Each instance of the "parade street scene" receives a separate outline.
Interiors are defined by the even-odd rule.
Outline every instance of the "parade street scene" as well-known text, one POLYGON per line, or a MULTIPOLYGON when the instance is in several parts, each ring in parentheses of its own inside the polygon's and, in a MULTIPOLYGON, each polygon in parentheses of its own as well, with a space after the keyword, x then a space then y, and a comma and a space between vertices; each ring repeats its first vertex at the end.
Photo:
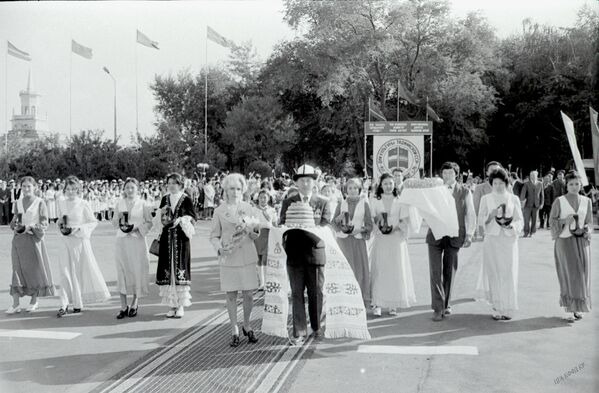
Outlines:
POLYGON ((599 292, 599 140, 599 0, 206 0, 202 1, 0 2, 0 300, 0 393, 306 393, 599 393, 599 315, 592 305, 599 292))

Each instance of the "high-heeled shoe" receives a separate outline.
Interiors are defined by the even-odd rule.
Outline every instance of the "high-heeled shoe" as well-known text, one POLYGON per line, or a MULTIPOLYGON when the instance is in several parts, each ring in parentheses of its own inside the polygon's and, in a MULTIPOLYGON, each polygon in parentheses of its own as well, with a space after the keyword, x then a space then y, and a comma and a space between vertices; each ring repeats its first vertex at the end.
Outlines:
POLYGON ((133 317, 137 316, 138 306, 134 308, 132 307, 129 308, 128 316, 132 318, 133 317))
POLYGON ((60 318, 67 314, 68 312, 68 304, 66 307, 62 307, 58 310, 57 317, 60 318))
POLYGON ((82 308, 73 308, 73 313, 80 313, 82 312, 82 308))
POLYGON ((126 309, 122 310, 121 309, 119 313, 116 317, 116 319, 122 319, 129 315, 129 308, 127 305, 126 309))
POLYGON ((11 315, 16 313, 20 313, 21 311, 21 307, 19 306, 16 307, 10 306, 6 311, 5 313, 11 315))
POLYGON ((251 343, 257 343, 258 341, 258 339, 256 338, 253 330, 246 331, 244 327, 242 327, 242 331, 244 335, 248 337, 248 342, 251 343))
POLYGON ((230 343, 230 346, 233 347, 238 347, 240 344, 240 340, 239 335, 235 334, 236 335, 232 335, 232 339, 230 343))

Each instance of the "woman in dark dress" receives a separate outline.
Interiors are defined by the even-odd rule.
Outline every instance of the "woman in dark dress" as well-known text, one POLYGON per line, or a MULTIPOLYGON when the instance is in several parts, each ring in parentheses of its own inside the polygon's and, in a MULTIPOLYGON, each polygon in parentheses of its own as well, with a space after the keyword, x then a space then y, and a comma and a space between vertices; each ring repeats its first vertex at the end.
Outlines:
POLYGON ((160 208, 162 228, 160 239, 159 256, 156 277, 156 282, 159 286, 163 304, 168 305, 170 309, 165 316, 172 318, 181 318, 184 314, 184 307, 191 306, 191 296, 190 292, 191 278, 190 274, 191 266, 190 239, 195 233, 193 226, 196 220, 196 215, 192 199, 184 193, 184 178, 179 174, 175 173, 167 176, 166 180, 168 192, 162 199, 160 203, 160 208))

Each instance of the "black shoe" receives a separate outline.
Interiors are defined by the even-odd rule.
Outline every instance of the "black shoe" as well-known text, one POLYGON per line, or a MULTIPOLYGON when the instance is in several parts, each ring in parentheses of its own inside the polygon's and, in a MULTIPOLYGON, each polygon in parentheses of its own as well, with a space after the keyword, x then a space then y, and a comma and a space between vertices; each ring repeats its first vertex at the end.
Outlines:
POLYGON ((73 308, 73 313, 81 313, 82 309, 80 308, 73 308))
POLYGON ((251 343, 257 343, 258 341, 258 339, 256 338, 253 330, 246 331, 244 327, 242 327, 242 331, 244 335, 248 337, 248 342, 251 343))
POLYGON ((129 311, 129 307, 128 307, 124 310, 120 310, 119 314, 116 317, 116 319, 122 319, 129 315, 130 309, 129 311))
POLYGON ((238 347, 240 344, 240 340, 239 335, 233 335, 232 338, 230 345, 232 347, 238 347))
POLYGON ((131 308, 129 308, 128 316, 130 317, 134 317, 137 316, 138 307, 133 308, 132 306, 131 308))
POLYGON ((67 314, 68 312, 68 306, 64 307, 66 308, 60 308, 57 314, 57 317, 60 318, 67 314))

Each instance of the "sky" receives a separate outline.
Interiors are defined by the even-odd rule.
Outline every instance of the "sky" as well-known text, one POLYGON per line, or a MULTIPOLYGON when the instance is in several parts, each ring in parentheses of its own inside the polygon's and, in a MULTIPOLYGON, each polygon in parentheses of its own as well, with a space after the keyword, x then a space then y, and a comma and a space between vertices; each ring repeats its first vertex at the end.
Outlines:
MULTIPOLYGON (((296 33, 283 21, 283 0, 261 0, 227 1, 205 0, 192 2, 44 2, 0 3, 0 50, 6 53, 7 40, 33 57, 30 63, 10 56, 0 56, 0 135, 10 128, 10 115, 20 110, 19 91, 26 89, 28 71, 32 73, 33 87, 42 96, 38 111, 47 119, 50 130, 65 136, 83 129, 105 129, 107 138, 113 136, 113 82, 102 69, 105 65, 116 79, 117 111, 117 129, 121 144, 129 144, 136 127, 136 87, 137 83, 139 130, 143 136, 155 132, 154 98, 149 86, 155 75, 175 75, 186 68, 195 74, 205 64, 222 64, 228 59, 228 50, 206 40, 207 24, 227 38, 237 42, 252 40, 260 60, 266 60, 278 42, 295 38, 296 33), (71 38, 93 50, 93 58, 88 60, 70 52, 71 38), (135 43, 136 28, 159 44, 160 50, 151 49, 135 43)), ((598 0, 452 0, 452 13, 459 18, 471 11, 481 10, 501 38, 520 32, 522 20, 529 17, 540 23, 566 27, 574 26, 578 9, 585 3, 599 10, 598 0)))

